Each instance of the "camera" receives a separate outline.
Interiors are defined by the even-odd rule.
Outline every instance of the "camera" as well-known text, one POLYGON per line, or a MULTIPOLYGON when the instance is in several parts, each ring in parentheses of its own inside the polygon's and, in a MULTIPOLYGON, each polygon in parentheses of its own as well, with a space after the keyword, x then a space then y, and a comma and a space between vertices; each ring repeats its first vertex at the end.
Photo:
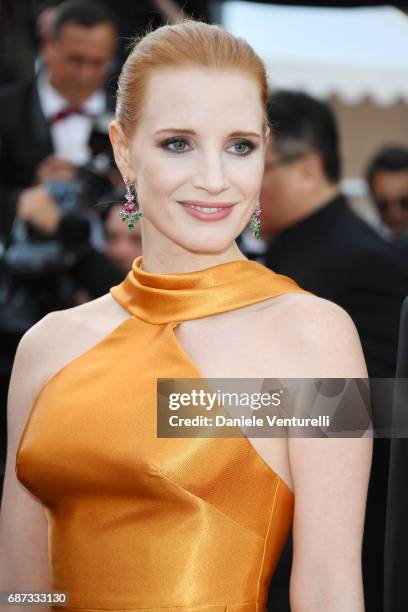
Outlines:
POLYGON ((81 259, 91 249, 95 227, 99 227, 99 241, 103 242, 103 231, 100 218, 93 208, 95 203, 106 193, 112 190, 112 176, 115 171, 112 152, 108 135, 108 127, 114 115, 106 114, 95 119, 89 141, 90 155, 89 163, 77 169, 76 179, 65 182, 48 181, 43 183, 44 188, 50 193, 61 211, 61 217, 57 230, 53 236, 46 235, 29 223, 16 218, 12 227, 9 246, 4 249, 0 263, 2 270, 0 289, 0 332, 22 334, 32 325, 50 311, 73 306, 73 297, 76 287, 71 275, 72 268, 80 263, 81 259))

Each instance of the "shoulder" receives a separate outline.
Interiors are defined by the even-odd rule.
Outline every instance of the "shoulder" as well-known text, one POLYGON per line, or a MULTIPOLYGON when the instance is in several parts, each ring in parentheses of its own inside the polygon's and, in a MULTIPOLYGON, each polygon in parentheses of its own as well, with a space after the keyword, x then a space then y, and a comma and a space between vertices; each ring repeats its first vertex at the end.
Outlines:
POLYGON ((295 357, 294 370, 296 376, 307 377, 366 377, 367 373, 359 336, 355 325, 349 314, 341 307, 332 301, 310 294, 295 293, 280 296, 277 309, 273 304, 264 310, 263 325, 276 334, 284 350, 295 357))
POLYGON ((16 352, 14 368, 20 370, 29 371, 33 386, 34 396, 50 377, 72 359, 84 352, 130 315, 108 294, 81 305, 66 309, 49 313, 34 325, 22 336, 16 352))
POLYGON ((340 306, 332 301, 313 294, 294 293, 284 297, 290 298, 284 301, 284 316, 288 318, 292 326, 305 337, 316 338, 316 333, 318 329, 323 333, 352 332, 355 328, 353 321, 349 314, 340 306))
POLYGON ((282 295, 268 301, 267 308, 265 308, 265 316, 268 317, 280 316, 281 322, 286 321, 299 332, 305 335, 314 335, 317 327, 332 330, 334 325, 338 329, 341 327, 353 328, 354 324, 349 314, 340 306, 334 302, 311 293, 294 292, 282 295))
POLYGON ((72 333, 78 330, 81 325, 86 324, 87 326, 92 325, 95 317, 103 316, 106 310, 106 306, 111 302, 110 294, 106 294, 101 297, 77 306, 61 310, 50 312, 28 329, 22 337, 20 343, 26 347, 37 345, 40 341, 46 343, 48 339, 52 338, 54 342, 59 338, 63 339, 67 337, 72 337, 72 333))

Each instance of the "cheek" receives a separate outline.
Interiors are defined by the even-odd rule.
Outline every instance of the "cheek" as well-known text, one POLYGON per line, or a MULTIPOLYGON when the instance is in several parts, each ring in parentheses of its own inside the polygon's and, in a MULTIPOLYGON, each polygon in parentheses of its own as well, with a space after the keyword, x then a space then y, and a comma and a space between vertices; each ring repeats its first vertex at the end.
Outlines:
POLYGON ((289 177, 278 169, 276 173, 275 179, 274 184, 275 182, 275 192, 278 197, 284 199, 289 198, 293 192, 295 183, 291 181, 289 177))
POLYGON ((187 180, 189 175, 186 169, 186 165, 176 160, 167 160, 153 154, 149 153, 148 159, 143 160, 135 156, 133 166, 135 169, 135 173, 138 191, 139 201, 148 204, 154 197, 155 206, 158 206, 158 201, 171 197, 177 188, 187 180))
POLYGON ((253 159, 231 160, 227 165, 228 178, 233 187, 243 196, 253 199, 253 197, 257 197, 261 189, 264 169, 263 160, 261 157, 257 158, 254 157, 253 159))
POLYGON ((251 170, 246 173, 248 178, 247 182, 249 187, 250 186, 252 190, 259 194, 261 188, 264 170, 263 162, 256 164, 251 170))
MULTIPOLYGON (((144 160, 139 156, 134 156, 132 165, 136 170, 135 174, 138 187, 138 196, 139 202, 147 206, 153 201, 156 209, 160 207, 160 202, 164 203, 170 199, 176 200, 180 197, 191 193, 191 189, 194 189, 194 176, 201 171, 201 166, 197 167, 197 160, 193 158, 180 156, 168 158, 150 153, 144 160)), ((223 170, 227 176, 230 186, 238 198, 244 198, 252 201, 259 195, 263 174, 263 158, 261 154, 242 159, 234 159, 228 154, 223 160, 223 170)))

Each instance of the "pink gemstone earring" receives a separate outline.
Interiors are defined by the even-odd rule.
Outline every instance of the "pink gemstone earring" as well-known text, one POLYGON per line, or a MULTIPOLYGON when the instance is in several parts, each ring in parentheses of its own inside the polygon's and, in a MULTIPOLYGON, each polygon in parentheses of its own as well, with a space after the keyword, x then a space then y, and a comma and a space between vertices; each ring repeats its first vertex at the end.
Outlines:
POLYGON ((254 238, 256 239, 260 239, 260 220, 261 208, 259 200, 258 199, 255 210, 250 220, 250 227, 253 233, 254 238))
POLYGON ((128 223, 128 230, 134 230, 135 226, 135 222, 139 221, 140 217, 144 214, 136 210, 135 200, 135 196, 132 192, 132 185, 127 176, 124 176, 123 179, 125 183, 126 187, 126 192, 125 196, 126 202, 124 205, 124 210, 120 211, 119 215, 122 221, 128 223))

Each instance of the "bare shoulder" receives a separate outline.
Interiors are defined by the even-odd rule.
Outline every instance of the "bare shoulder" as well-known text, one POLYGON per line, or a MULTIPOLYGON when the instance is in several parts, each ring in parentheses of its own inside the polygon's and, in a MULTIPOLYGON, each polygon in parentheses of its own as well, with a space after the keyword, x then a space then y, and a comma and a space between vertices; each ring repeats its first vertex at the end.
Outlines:
POLYGON ((293 376, 314 377, 367 377, 366 367, 358 332, 350 315, 339 305, 329 300, 310 294, 295 293, 279 296, 275 304, 271 301, 268 307, 264 309, 262 319, 263 325, 269 326, 276 334, 276 338, 291 355, 295 355, 298 372, 293 376))
MULTIPOLYGON (((342 332, 347 332, 353 335, 357 332, 353 321, 349 314, 342 307, 330 300, 315 295, 307 294, 296 293, 279 296, 279 304, 280 308, 275 308, 275 313, 282 321, 286 320, 291 327, 294 326, 297 332, 302 332, 305 336, 310 335, 314 338, 318 328, 324 333, 327 332, 332 333, 337 331, 342 332)), ((269 309, 269 316, 274 316, 274 312, 272 308, 269 309)))
POLYGON ((38 390, 52 375, 73 359, 96 343, 130 315, 107 293, 101 297, 81 305, 58 311, 50 312, 28 330, 21 339, 16 354, 15 362, 19 363, 24 370, 29 371, 34 390, 38 390))
POLYGON ((40 341, 46 344, 49 340, 55 348, 55 343, 59 338, 62 343, 67 338, 71 338, 74 333, 78 331, 87 332, 90 328, 98 329, 100 325, 107 321, 125 319, 128 315, 125 311, 113 298, 109 292, 99 298, 71 308, 50 312, 29 329, 24 335, 22 339, 27 346, 36 344, 40 341))

